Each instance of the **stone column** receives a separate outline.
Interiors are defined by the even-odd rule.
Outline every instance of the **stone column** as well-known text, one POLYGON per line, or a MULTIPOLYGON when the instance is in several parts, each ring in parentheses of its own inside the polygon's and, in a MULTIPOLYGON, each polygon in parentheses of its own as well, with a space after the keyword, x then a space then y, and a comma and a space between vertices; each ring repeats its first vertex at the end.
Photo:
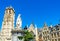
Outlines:
POLYGON ((58 37, 56 32, 56 36, 57 40, 58 41, 58 37))

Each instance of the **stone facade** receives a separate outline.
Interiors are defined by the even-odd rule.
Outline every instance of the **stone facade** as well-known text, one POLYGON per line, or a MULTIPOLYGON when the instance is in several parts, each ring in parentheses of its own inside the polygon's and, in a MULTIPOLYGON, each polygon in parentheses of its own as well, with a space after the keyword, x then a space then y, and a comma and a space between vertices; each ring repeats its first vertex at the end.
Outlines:
POLYGON ((46 26, 44 26, 44 28, 42 30, 42 37, 43 41, 60 41, 60 24, 58 24, 54 26, 51 25, 50 27, 46 26))
POLYGON ((60 41, 60 24, 59 24, 55 25, 55 26, 51 28, 51 34, 50 32, 51 36, 51 41, 60 41))
POLYGON ((18 36, 19 38, 20 36, 23 37, 24 36, 24 32, 21 30, 14 29, 13 31, 12 29, 12 41, 25 41, 23 40, 25 39, 21 39, 19 40, 18 36))

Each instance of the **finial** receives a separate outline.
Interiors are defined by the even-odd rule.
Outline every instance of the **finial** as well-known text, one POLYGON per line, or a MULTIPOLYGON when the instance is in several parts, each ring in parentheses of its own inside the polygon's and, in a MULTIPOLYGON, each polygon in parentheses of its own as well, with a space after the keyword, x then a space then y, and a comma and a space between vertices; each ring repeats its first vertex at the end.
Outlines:
POLYGON ((20 13, 17 18, 16 25, 19 27, 23 26, 22 25, 22 21, 20 16, 22 15, 20 13))
POLYGON ((33 20, 31 24, 34 26, 34 23, 33 20))
POLYGON ((20 13, 18 17, 21 17, 21 15, 20 13))
POLYGON ((47 25, 45 21, 44 23, 44 27, 48 26, 47 25))

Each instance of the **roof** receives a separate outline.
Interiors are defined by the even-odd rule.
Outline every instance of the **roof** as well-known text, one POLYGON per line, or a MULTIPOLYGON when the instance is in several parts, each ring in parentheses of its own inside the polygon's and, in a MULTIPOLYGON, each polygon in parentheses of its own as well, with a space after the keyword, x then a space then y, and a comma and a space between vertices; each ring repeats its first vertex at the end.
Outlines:
POLYGON ((57 31, 59 30, 60 26, 60 24, 58 24, 52 27, 49 27, 50 32, 57 31))
POLYGON ((20 33, 24 33, 24 31, 19 29, 15 29, 10 32, 12 33, 18 33, 16 32, 20 33))
POLYGON ((6 6, 6 10, 13 10, 15 12, 14 8, 11 6, 7 7, 6 6))

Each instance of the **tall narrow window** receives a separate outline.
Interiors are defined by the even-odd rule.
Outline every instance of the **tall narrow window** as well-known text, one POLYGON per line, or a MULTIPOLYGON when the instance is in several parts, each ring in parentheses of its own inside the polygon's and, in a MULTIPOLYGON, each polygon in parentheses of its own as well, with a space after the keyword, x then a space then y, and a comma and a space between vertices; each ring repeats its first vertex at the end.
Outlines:
POLYGON ((57 32, 57 36, 59 37, 59 32, 57 32))
POLYGON ((9 14, 11 14, 11 10, 9 10, 9 14))

